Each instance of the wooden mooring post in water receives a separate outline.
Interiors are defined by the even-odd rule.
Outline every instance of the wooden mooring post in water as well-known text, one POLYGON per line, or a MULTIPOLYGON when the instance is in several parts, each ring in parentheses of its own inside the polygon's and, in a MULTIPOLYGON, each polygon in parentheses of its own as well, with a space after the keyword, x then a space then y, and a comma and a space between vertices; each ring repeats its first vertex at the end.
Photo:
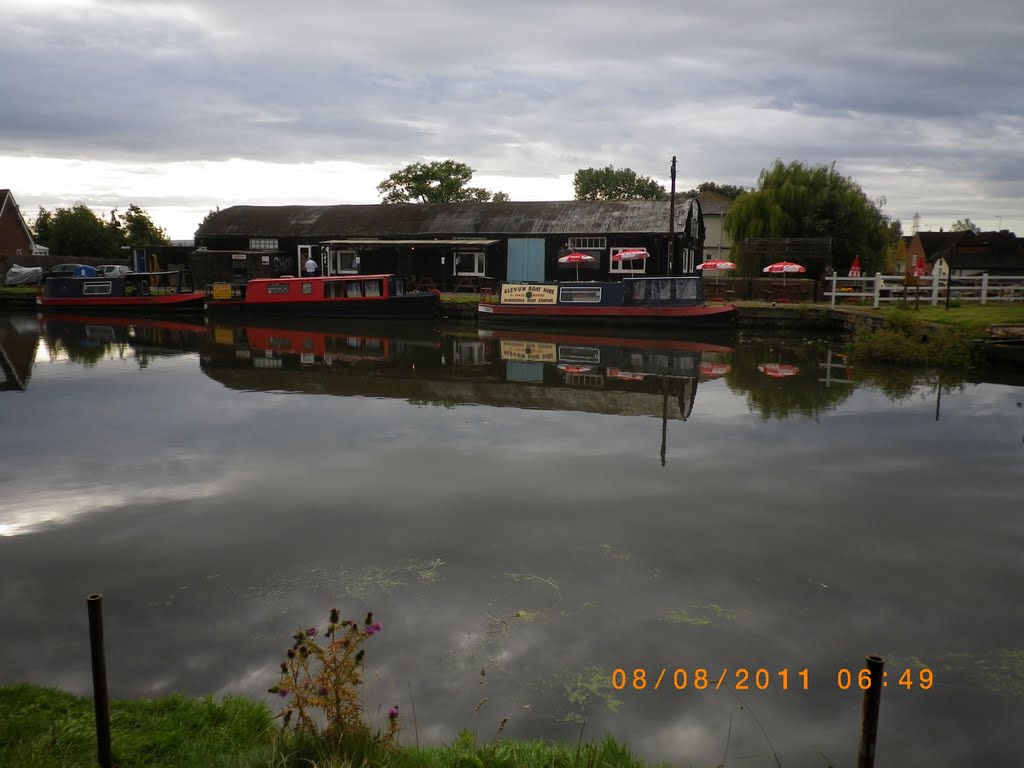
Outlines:
POLYGON ((875 755, 880 704, 880 698, 883 685, 883 673, 884 661, 881 656, 871 655, 866 657, 867 667, 870 674, 870 685, 864 692, 860 741, 857 766, 861 768, 873 768, 875 755))
POLYGON ((98 763, 101 768, 112 768, 112 760, 109 709, 105 663, 105 656, 102 615, 102 595, 93 593, 87 597, 94 699, 97 740, 98 763))

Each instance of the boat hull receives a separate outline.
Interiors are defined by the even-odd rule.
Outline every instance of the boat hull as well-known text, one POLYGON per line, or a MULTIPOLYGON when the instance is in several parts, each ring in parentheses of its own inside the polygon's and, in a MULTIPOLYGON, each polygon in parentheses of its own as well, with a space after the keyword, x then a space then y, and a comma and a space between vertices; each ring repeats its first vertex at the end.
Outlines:
POLYGON ((526 325, 530 324, 588 326, 668 327, 683 326, 725 325, 736 321, 736 308, 732 305, 653 306, 626 307, 622 306, 603 306, 521 305, 509 306, 491 303, 481 303, 478 307, 478 319, 481 324, 509 324, 526 325))
POLYGON ((205 295, 201 290, 193 293, 142 296, 82 297, 57 298, 40 295, 35 298, 37 307, 50 311, 98 312, 102 313, 117 312, 202 312, 205 295))
POLYGON ((439 313, 440 305, 439 295, 433 293, 409 294, 378 299, 366 299, 358 301, 339 299, 283 302, 207 301, 204 307, 209 318, 418 318, 429 318, 439 313))

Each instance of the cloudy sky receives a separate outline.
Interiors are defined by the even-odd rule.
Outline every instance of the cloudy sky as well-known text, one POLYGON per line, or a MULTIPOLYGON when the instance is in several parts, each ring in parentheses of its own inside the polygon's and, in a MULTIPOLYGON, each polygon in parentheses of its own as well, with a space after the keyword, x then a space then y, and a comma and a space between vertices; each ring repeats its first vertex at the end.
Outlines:
POLYGON ((379 0, 367 3, 315 0, 0 0, 5 36, 0 51, 0 187, 10 187, 26 216, 82 201, 102 214, 137 203, 174 239, 190 238, 208 210, 239 204, 379 203, 376 184, 408 163, 453 158, 477 170, 472 184, 506 192, 515 200, 572 200, 572 176, 580 167, 625 166, 668 185, 671 156, 677 156, 680 190, 708 181, 749 186, 775 160, 835 164, 909 231, 916 212, 922 229, 939 229, 967 216, 984 229, 1009 228, 1024 236, 1024 12, 1020 0, 859 0, 853 3, 741 0, 694 4, 680 0, 515 0, 511 2, 379 0))

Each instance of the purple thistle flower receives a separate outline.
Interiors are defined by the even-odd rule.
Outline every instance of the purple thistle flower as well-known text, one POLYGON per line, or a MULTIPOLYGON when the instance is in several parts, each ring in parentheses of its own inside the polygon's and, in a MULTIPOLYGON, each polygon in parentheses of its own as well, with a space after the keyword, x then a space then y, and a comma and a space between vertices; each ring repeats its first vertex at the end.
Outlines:
POLYGON ((329 691, 327 687, 323 686, 318 689, 318 692, 321 697, 325 697, 328 695, 329 691))
POLYGON ((279 690, 279 695, 282 697, 286 697, 288 694, 288 689, 283 687, 282 686, 279 690))
POLYGON ((367 635, 372 635, 382 630, 382 626, 380 622, 374 622, 366 627, 366 631, 367 635))
POLYGON ((317 634, 318 630, 315 628, 308 628, 305 633, 307 637, 315 637, 317 634))
POLYGON ((283 673, 287 673, 288 669, 287 665, 285 662, 281 662, 280 666, 282 674, 283 673))
POLYGON ((399 713, 399 709, 397 705, 388 710, 388 717, 393 720, 398 717, 399 713))

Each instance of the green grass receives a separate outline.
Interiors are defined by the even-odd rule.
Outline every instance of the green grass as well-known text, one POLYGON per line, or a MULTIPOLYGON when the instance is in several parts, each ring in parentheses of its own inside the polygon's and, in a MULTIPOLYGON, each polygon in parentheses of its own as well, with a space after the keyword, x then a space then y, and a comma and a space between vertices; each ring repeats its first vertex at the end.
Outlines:
POLYGON ((925 322, 933 322, 956 327, 968 332, 983 335, 986 326, 997 324, 1024 324, 1024 303, 1016 304, 988 304, 984 306, 977 304, 953 306, 947 310, 942 306, 924 306, 914 309, 912 304, 905 309, 887 308, 881 311, 883 315, 888 316, 902 312, 911 314, 914 319, 925 322))
MULTIPOLYGON (((504 740, 499 733, 493 741, 480 744, 467 730, 451 745, 425 748, 380 746, 368 733, 330 743, 316 736, 282 733, 267 706, 241 697, 191 699, 177 694, 160 699, 110 702, 113 763, 120 768, 375 768, 644 768, 647 764, 632 755, 628 749, 608 737, 600 743, 556 744, 539 741, 504 740)), ((0 765, 22 768, 93 768, 98 765, 93 700, 38 686, 21 684, 0 688, 0 765)), ((416 735, 410 729, 401 734, 405 743, 413 743, 416 735)))

